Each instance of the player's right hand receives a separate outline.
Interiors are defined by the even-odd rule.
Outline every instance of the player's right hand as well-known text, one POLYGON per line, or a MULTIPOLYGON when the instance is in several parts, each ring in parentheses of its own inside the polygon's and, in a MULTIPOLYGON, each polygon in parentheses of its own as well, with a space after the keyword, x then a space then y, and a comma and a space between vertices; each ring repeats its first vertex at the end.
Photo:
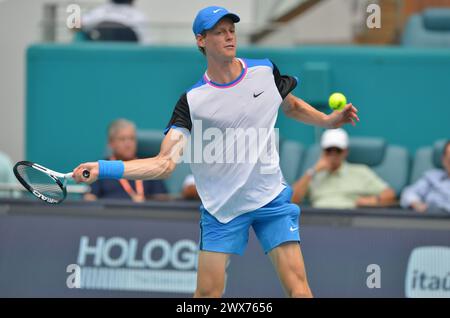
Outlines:
POLYGON ((90 163, 85 163, 81 164, 73 170, 73 178, 77 183, 81 183, 81 182, 85 183, 90 184, 96 181, 98 178, 99 171, 98 162, 88 162, 90 163), (85 170, 89 171, 90 175, 88 179, 83 176, 83 171, 86 171, 85 170))
POLYGON ((358 111, 357 108, 350 103, 345 106, 341 111, 337 110, 333 111, 329 116, 328 114, 327 125, 325 125, 329 128, 338 128, 344 125, 349 123, 355 126, 357 121, 358 122, 359 122, 359 118, 357 114, 358 111))

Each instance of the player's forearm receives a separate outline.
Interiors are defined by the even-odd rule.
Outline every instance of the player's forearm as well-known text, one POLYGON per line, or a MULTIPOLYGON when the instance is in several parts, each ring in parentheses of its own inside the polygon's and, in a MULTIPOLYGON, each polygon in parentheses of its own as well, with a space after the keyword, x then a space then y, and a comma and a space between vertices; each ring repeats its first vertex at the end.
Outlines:
POLYGON ((124 162, 124 169, 123 178, 134 180, 141 179, 141 180, 158 179, 164 179, 170 176, 174 169, 176 165, 169 156, 162 156, 158 155, 158 156, 150 158, 133 160, 124 162))
POLYGON ((309 124, 319 126, 326 128, 329 126, 328 115, 325 114, 319 111, 312 106, 307 103, 299 98, 292 96, 288 96, 286 101, 283 104, 283 110, 287 116, 296 120, 309 124))

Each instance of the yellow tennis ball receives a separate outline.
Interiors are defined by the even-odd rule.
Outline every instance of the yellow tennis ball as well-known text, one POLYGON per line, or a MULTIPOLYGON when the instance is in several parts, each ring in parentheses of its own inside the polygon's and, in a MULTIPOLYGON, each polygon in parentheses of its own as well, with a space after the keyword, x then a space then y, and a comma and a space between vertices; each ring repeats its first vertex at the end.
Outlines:
POLYGON ((332 110, 341 110, 346 106, 347 102, 347 100, 345 96, 341 93, 333 93, 329 98, 329 105, 332 110))

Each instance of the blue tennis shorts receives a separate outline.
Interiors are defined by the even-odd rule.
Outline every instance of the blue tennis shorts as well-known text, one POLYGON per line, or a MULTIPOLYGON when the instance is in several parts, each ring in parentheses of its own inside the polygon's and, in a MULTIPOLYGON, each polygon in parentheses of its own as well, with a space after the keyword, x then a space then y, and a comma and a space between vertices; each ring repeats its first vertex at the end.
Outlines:
POLYGON ((292 190, 288 185, 276 198, 264 206, 256 210, 240 215, 229 222, 225 224, 220 222, 201 205, 200 210, 201 214, 200 225, 200 250, 243 255, 248 242, 249 232, 250 225, 252 226, 258 239, 266 254, 276 247, 285 242, 294 241, 300 242, 299 229, 299 221, 300 209, 298 205, 291 203, 292 190))

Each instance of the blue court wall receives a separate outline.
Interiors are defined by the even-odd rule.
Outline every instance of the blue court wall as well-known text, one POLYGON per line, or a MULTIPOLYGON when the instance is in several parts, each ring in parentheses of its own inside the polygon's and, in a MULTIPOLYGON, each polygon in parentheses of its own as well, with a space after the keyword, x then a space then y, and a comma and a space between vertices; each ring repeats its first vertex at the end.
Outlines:
MULTIPOLYGON (((135 121, 140 129, 164 129, 179 96, 199 79, 204 72, 205 59, 194 47, 149 47, 124 44, 92 44, 80 43, 60 45, 40 44, 29 47, 27 51, 26 122, 26 159, 36 161, 59 170, 70 170, 80 162, 99 159, 105 154, 106 129, 109 122, 120 116, 135 121)), ((239 56, 254 58, 270 57, 283 73, 298 76, 301 83, 293 93, 327 112, 327 98, 333 91, 341 91, 358 108, 361 121, 356 127, 346 127, 347 131, 354 136, 382 136, 389 142, 406 146, 411 152, 440 138, 450 137, 450 49, 410 49, 394 47, 345 47, 327 46, 323 47, 275 48, 240 48, 239 56)), ((319 132, 312 127, 292 121, 280 112, 278 124, 282 138, 298 140, 307 146, 314 143, 319 132)))

